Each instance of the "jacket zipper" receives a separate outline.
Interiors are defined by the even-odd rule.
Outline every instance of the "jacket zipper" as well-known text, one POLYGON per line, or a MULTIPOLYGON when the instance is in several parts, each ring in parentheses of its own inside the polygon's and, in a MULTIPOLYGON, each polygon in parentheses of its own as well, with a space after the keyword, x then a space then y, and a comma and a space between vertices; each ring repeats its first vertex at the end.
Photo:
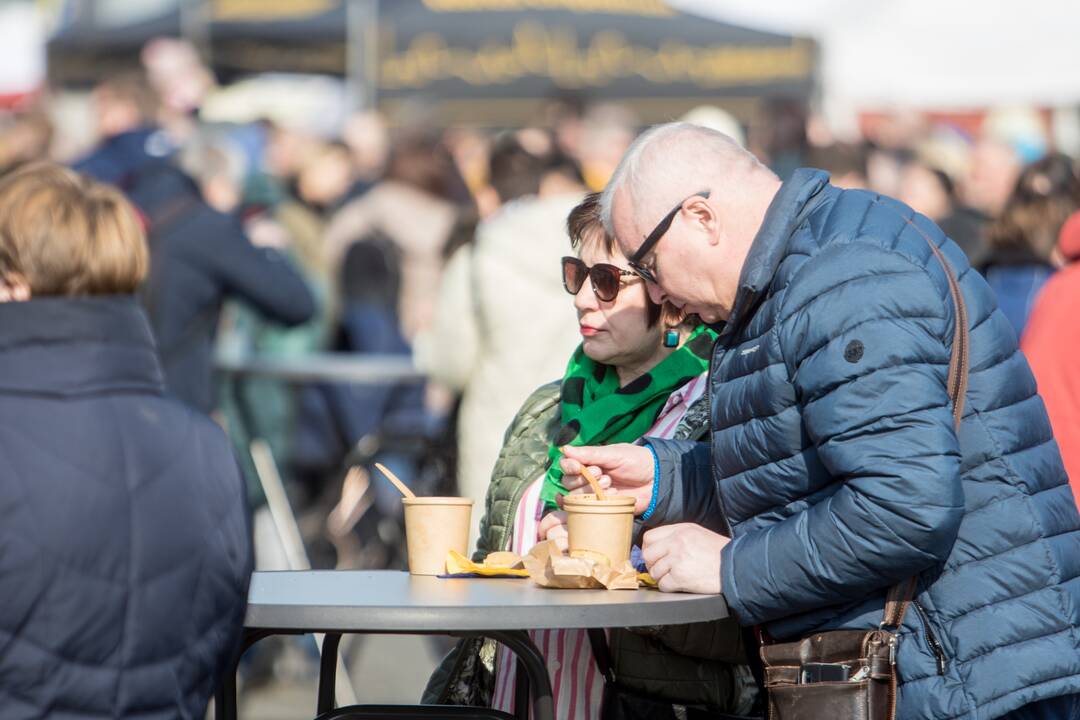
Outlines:
POLYGON ((937 638, 930 621, 929 614, 918 600, 913 600, 911 604, 916 610, 921 620, 924 627, 924 635, 929 649, 936 658, 937 670, 938 675, 944 676, 946 672, 946 658, 944 650, 937 638))
POLYGON ((723 495, 720 490, 720 485, 715 462, 713 462, 712 453, 712 399, 713 377, 713 365, 720 339, 714 345, 710 353, 706 386, 706 395, 708 426, 706 441, 709 446, 709 454, 710 475, 713 483, 718 505, 730 538, 734 539, 735 534, 724 505, 723 495))

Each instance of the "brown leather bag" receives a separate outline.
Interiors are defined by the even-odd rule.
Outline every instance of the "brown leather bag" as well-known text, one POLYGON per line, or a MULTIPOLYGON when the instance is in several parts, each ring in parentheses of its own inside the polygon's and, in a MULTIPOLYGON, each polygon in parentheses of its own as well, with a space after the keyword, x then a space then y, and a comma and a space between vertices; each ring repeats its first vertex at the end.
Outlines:
MULTIPOLYGON (((897 634, 909 604, 916 592, 917 578, 911 577, 889 589, 883 619, 878 629, 819 632, 796 642, 763 645, 760 650, 768 699, 769 720, 894 720, 896 714, 897 688, 896 652, 899 639, 897 634)), ((954 424, 959 431, 966 393, 969 360, 967 311, 958 283, 941 251, 922 230, 906 220, 928 243, 947 275, 956 317, 947 388, 953 407, 954 424)))

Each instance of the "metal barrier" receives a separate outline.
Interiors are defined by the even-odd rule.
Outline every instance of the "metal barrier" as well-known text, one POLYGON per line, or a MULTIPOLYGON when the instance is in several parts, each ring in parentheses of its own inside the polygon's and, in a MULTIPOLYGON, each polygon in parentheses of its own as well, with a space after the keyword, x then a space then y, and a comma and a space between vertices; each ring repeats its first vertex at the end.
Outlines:
POLYGON ((286 356, 260 355, 219 355, 215 362, 217 371, 232 375, 268 377, 295 383, 316 382, 331 382, 361 384, 374 384, 389 382, 423 381, 425 377, 416 367, 410 357, 402 355, 359 355, 348 353, 311 353, 302 355, 286 356))
MULTIPOLYGON (((421 382, 426 378, 417 370, 410 357, 399 355, 357 355, 345 353, 312 353, 292 356, 219 354, 215 359, 216 371, 240 379, 261 377, 299 384, 317 382, 364 384, 421 382)), ((263 491, 278 538, 284 548, 288 566, 292 570, 310 569, 310 563, 294 511, 289 502, 278 467, 268 444, 252 434, 248 449, 253 460, 256 474, 263 491)), ((337 656, 336 696, 347 704, 356 704, 356 695, 342 655, 345 650, 335 648, 337 656)), ((321 652, 324 638, 318 633, 314 639, 321 652)), ((243 400, 237 396, 238 407, 243 413, 243 400)))

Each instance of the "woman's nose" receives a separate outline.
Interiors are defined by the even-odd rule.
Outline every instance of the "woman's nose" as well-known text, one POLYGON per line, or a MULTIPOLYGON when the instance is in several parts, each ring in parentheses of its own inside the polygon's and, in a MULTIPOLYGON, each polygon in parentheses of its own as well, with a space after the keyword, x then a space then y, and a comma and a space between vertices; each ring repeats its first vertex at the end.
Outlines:
POLYGON ((579 290, 574 299, 574 305, 577 310, 593 310, 599 308, 599 302, 591 283, 591 279, 587 279, 579 290))

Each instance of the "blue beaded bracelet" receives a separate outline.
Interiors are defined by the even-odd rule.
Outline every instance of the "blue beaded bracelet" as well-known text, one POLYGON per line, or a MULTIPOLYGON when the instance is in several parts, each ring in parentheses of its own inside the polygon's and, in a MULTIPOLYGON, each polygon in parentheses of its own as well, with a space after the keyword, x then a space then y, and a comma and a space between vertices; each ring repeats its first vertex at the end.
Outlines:
POLYGON ((648 448, 653 457, 654 463, 653 485, 650 503, 641 517, 643 521, 648 520, 652 515, 656 508, 658 500, 658 493, 660 478, 660 468, 658 455, 650 443, 645 443, 644 447, 648 448))

